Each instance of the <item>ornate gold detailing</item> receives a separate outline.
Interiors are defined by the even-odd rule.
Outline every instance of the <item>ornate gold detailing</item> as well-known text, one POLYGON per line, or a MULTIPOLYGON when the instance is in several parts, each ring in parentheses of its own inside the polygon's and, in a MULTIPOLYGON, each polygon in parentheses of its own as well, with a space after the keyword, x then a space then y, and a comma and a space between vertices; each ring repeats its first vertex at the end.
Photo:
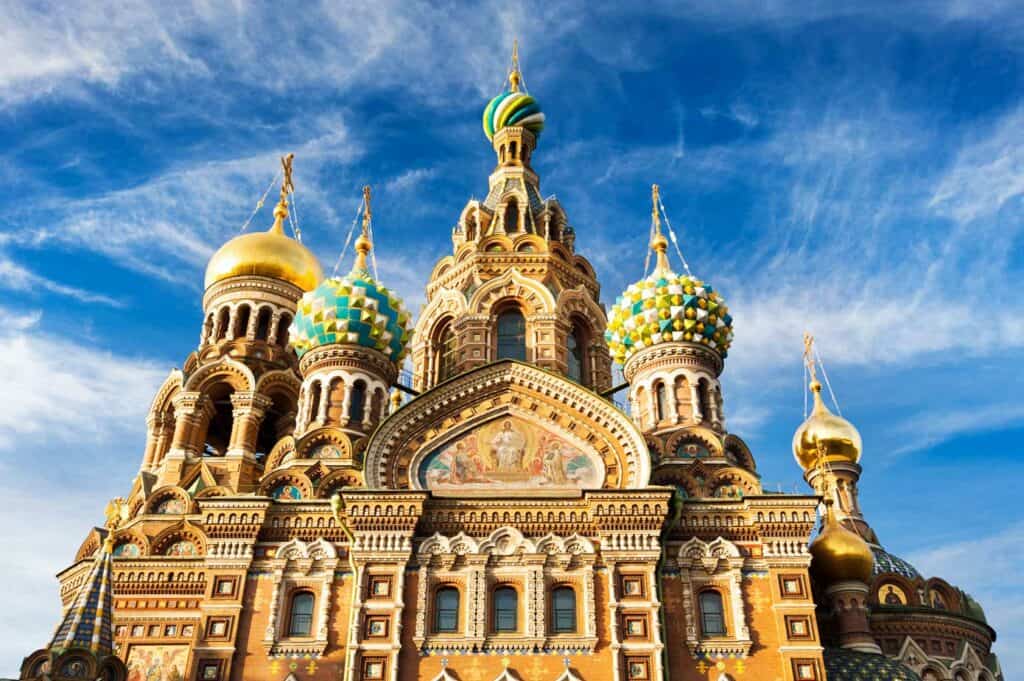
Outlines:
POLYGON ((357 253, 354 269, 364 271, 367 269, 366 258, 373 246, 370 236, 370 226, 372 217, 371 200, 371 189, 369 185, 363 187, 363 198, 364 206, 362 222, 362 231, 355 243, 355 249, 357 253))
POLYGON ((516 39, 513 43, 512 59, 510 71, 508 77, 510 92, 520 92, 521 75, 518 52, 518 40, 516 39))
POLYGON ((280 192, 279 201, 274 210, 274 214, 275 220, 270 231, 279 234, 284 235, 283 222, 288 216, 288 203, 287 198, 288 194, 294 191, 294 187, 292 179, 292 164, 294 157, 293 152, 281 157, 283 178, 280 192))
POLYGON ((656 253, 657 259, 655 273, 666 273, 670 271, 670 267, 667 256, 668 241, 661 231, 661 227, 659 205, 659 186, 653 183, 652 188, 652 228, 654 233, 650 245, 651 249, 656 253))

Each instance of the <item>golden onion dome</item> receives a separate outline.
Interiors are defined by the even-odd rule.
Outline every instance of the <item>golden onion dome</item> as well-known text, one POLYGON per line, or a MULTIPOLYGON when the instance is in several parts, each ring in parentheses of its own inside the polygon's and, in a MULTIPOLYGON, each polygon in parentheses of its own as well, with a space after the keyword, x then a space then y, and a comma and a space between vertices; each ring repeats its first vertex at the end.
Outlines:
POLYGON ((868 584, 871 579, 874 560, 873 553, 865 540, 839 523, 832 512, 831 503, 827 502, 824 527, 809 548, 812 558, 811 568, 814 576, 826 585, 833 584, 844 581, 856 581, 868 584))
POLYGON ((283 217, 278 217, 281 205, 275 211, 275 223, 268 231, 243 234, 230 240, 217 251, 208 263, 205 276, 205 288, 231 277, 253 275, 280 279, 293 284, 304 291, 312 290, 323 277, 320 263, 312 252, 299 242, 287 236, 283 229, 283 217))
POLYGON ((812 413, 797 430, 793 439, 793 453, 798 463, 805 472, 819 465, 819 456, 823 457, 820 463, 829 464, 839 462, 858 463, 861 457, 862 441, 858 430, 847 420, 832 413, 825 404, 821 396, 821 384, 815 380, 810 383, 814 401, 812 413))

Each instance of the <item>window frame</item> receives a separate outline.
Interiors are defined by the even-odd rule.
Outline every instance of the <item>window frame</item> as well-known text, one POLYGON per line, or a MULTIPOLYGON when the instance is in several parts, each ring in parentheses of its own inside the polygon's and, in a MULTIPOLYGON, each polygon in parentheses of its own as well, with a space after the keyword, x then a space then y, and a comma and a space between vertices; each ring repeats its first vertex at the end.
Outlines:
POLYGON ((506 359, 525 362, 529 361, 528 328, 523 310, 515 306, 510 306, 499 311, 496 315, 494 325, 494 332, 495 340, 494 345, 495 361, 506 359), (521 331, 513 334, 502 333, 502 321, 514 316, 523 322, 521 331), (517 352, 514 356, 510 353, 503 353, 503 346, 508 349, 514 342, 517 350, 521 349, 521 357, 517 352), (506 340, 503 344, 503 339, 511 335, 514 340, 506 340))
POLYGON ((433 633, 438 634, 454 634, 459 633, 461 621, 461 592, 456 586, 449 584, 442 584, 434 591, 433 602, 433 633), (442 627, 441 617, 442 613, 447 611, 453 611, 454 617, 454 623, 450 628, 442 627), (441 597, 448 594, 454 594, 455 597, 454 608, 441 608, 441 597))
POLYGON ((697 600, 699 617, 702 636, 718 638, 727 637, 729 633, 727 622, 725 600, 721 592, 713 588, 708 588, 699 592, 697 600), (705 597, 715 597, 720 608, 719 613, 711 613, 705 610, 705 597), (712 631, 708 626, 708 620, 709 616, 719 616, 721 628, 719 631, 712 631))
POLYGON ((559 584, 554 586, 551 592, 550 603, 550 629, 552 634, 557 635, 575 634, 579 633, 579 624, 578 601, 576 590, 572 585, 566 584, 559 584), (571 627, 567 628, 560 627, 559 618, 560 614, 564 615, 570 609, 566 607, 559 608, 557 601, 558 595, 567 593, 571 595, 571 627))
POLYGON ((290 594, 288 602, 289 606, 286 635, 289 638, 308 638, 313 636, 313 620, 315 615, 316 605, 316 599, 315 595, 310 589, 297 589, 290 594), (296 613, 296 601, 302 597, 308 597, 309 601, 309 613, 296 613), (308 624, 305 633, 297 632, 295 626, 295 620, 297 616, 302 617, 308 617, 308 624))
MULTIPOLYGON (((492 598, 491 627, 494 634, 513 634, 519 632, 519 591, 513 586, 505 584, 495 587, 491 593, 492 598), (511 608, 512 622, 512 629, 502 623, 502 610, 508 610, 499 605, 499 597, 507 594, 511 594, 513 599, 511 608)), ((504 613, 506 617, 508 613, 504 613)))

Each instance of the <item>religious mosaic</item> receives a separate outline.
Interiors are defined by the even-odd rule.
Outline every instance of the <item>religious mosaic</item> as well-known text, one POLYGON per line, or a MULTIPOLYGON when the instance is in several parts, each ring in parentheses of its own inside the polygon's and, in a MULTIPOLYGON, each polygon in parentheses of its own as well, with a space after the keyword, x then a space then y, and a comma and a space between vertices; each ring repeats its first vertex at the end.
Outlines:
POLYGON ((188 646, 182 645, 137 645, 130 648, 127 661, 128 673, 128 681, 184 681, 187 668, 188 652, 188 646))
POLYGON ((603 465, 595 454, 583 451, 562 437, 519 418, 509 417, 492 421, 429 454, 419 467, 419 485, 429 489, 515 487, 538 488, 600 488, 603 478, 603 465))

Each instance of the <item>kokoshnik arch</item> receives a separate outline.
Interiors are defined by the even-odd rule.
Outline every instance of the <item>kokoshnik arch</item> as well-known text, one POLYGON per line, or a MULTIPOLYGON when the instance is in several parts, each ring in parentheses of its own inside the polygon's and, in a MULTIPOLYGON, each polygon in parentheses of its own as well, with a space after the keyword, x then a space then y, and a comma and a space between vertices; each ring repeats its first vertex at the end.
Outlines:
POLYGON ((356 681, 910 680, 995 681, 1003 677, 991 648, 995 635, 977 601, 940 578, 928 578, 883 548, 857 503, 862 449, 858 430, 827 408, 813 379, 814 410, 794 436, 793 451, 813 494, 775 494, 762 489, 753 453, 727 426, 720 378, 734 337, 727 301, 708 281, 671 270, 655 192, 652 215, 654 272, 629 287, 606 315, 594 269, 575 248, 575 229, 557 198, 544 198, 532 162, 545 121, 538 101, 524 90, 516 57, 505 90, 485 105, 482 127, 498 159, 484 199, 467 202, 451 232, 453 248, 429 273, 426 301, 416 320, 366 266, 372 243, 369 188, 352 271, 325 279, 316 257, 285 233, 292 159, 284 158, 284 182, 270 231, 240 235, 221 247, 207 266, 199 345, 166 380, 152 402, 140 472, 58 577, 65 615, 50 644, 24 659, 22 679, 356 681), (628 387, 628 414, 610 400, 613 361, 621 365, 628 387), (393 389, 407 356, 413 368, 412 400, 393 389), (821 530, 811 542, 822 499, 821 530))

